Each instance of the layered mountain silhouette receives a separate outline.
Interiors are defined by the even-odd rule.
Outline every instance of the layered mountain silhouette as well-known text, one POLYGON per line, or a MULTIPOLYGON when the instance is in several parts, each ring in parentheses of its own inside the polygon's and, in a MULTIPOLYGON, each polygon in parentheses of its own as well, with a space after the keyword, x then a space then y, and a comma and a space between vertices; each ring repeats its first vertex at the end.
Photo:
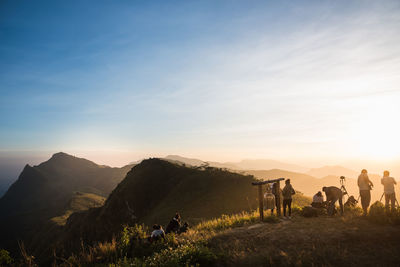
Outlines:
POLYGON ((122 168, 114 168, 98 165, 88 160, 76 157, 63 153, 56 153, 49 160, 37 166, 33 166, 26 165, 16 182, 12 184, 8 190, 0 200, 0 218, 1 240, 0 246, 4 247, 10 245, 10 241, 15 246, 17 240, 28 240, 47 224, 51 218, 64 215, 69 208, 70 202, 76 192, 82 192, 94 194, 105 198, 125 176, 132 166, 126 166, 122 168))

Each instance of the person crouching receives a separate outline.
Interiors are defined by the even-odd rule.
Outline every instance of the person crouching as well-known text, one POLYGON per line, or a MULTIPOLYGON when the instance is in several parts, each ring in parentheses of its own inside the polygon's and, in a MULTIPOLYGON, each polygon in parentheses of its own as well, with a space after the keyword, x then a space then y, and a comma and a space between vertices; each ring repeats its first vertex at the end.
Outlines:
POLYGON ((312 207, 317 208, 323 208, 324 206, 323 201, 324 203, 324 199, 321 191, 317 192, 313 197, 313 200, 311 204, 312 207))
POLYGON ((154 225, 153 226, 153 231, 149 239, 150 242, 154 242, 163 239, 165 239, 165 233, 161 225, 156 224, 154 225))

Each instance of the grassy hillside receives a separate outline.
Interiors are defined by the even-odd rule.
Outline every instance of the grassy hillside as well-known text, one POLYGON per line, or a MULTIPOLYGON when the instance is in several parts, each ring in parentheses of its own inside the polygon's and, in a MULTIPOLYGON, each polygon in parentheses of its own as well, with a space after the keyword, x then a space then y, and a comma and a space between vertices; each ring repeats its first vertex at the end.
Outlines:
MULTIPOLYGON (((126 178, 121 182, 106 201, 103 207, 89 210, 85 212, 76 213, 71 215, 67 222, 64 238, 62 243, 69 248, 74 249, 81 239, 91 245, 95 241, 109 240, 120 231, 123 225, 131 225, 137 223, 143 223, 149 226, 157 223, 165 226, 176 212, 180 213, 184 220, 194 225, 207 219, 215 218, 225 214, 232 214, 245 211, 251 211, 257 208, 257 188, 250 184, 254 181, 253 177, 214 168, 194 168, 172 163, 161 159, 149 159, 136 166, 128 173, 126 178)), ((300 193, 295 195, 295 204, 302 205, 310 203, 310 199, 300 193)))
POLYGON ((71 198, 70 201, 67 206, 64 214, 63 215, 51 218, 51 221, 59 225, 65 225, 66 222, 69 217, 72 213, 77 212, 88 210, 89 208, 93 208, 102 206, 104 203, 106 199, 104 197, 91 193, 87 193, 75 192, 71 198))
POLYGON ((344 217, 334 217, 322 216, 314 218, 303 218, 296 212, 291 220, 281 219, 274 216, 266 217, 263 223, 259 221, 257 212, 236 214, 205 221, 192 228, 188 232, 178 236, 168 235, 165 241, 149 243, 144 240, 151 233, 146 227, 138 226, 126 227, 117 238, 109 242, 98 243, 93 246, 85 247, 77 254, 66 257, 59 257, 53 262, 58 266, 138 266, 142 267, 193 266, 397 266, 400 259, 400 209, 390 216, 385 215, 383 205, 377 204, 374 209, 367 217, 363 217, 358 209, 347 209, 344 217))
POLYGON ((148 159, 133 168, 110 195, 103 207, 85 212, 73 214, 69 219, 66 226, 68 237, 82 237, 87 241, 106 239, 111 237, 114 233, 118 232, 123 224, 142 223, 149 225, 156 223, 166 225, 176 212, 180 212, 183 218, 192 224, 207 218, 217 217, 223 214, 230 214, 256 208, 256 188, 250 184, 255 179, 251 176, 246 176, 213 168, 200 169, 187 167, 158 159, 148 159))
POLYGON ((398 266, 400 248, 400 231, 398 227, 389 225, 376 225, 363 218, 329 218, 325 217, 311 218, 304 218, 296 215, 291 221, 282 221, 277 224, 255 224, 250 226, 224 231, 208 240, 208 245, 215 253, 224 255, 225 265, 230 266, 398 266))

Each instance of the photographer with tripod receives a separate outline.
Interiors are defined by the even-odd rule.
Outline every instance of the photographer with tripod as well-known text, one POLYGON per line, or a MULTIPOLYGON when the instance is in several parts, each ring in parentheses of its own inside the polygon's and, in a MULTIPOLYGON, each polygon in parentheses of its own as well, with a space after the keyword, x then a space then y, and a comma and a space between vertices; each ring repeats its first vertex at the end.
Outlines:
POLYGON ((381 180, 382 185, 384 185, 385 206, 387 214, 389 211, 389 203, 390 201, 391 211, 394 212, 395 210, 395 204, 396 200, 395 193, 394 185, 396 185, 397 184, 394 178, 393 177, 389 177, 389 171, 384 171, 384 174, 382 179, 381 180))
POLYGON ((372 190, 373 184, 370 180, 368 176, 366 168, 365 170, 364 168, 358 178, 358 185, 360 193, 361 200, 361 204, 364 212, 364 216, 367 215, 367 211, 370 204, 371 199, 371 195, 370 190, 372 190))

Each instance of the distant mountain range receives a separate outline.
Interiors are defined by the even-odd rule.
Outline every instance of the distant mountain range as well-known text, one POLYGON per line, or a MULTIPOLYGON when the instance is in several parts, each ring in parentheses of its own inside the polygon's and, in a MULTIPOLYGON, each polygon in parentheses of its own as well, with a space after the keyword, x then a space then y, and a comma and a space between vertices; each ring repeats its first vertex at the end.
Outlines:
MULTIPOLYGON (((325 166, 320 168, 308 169, 296 165, 270 160, 246 160, 236 163, 228 163, 208 162, 197 159, 187 158, 170 154, 166 159, 175 162, 179 162, 194 166, 200 166, 205 164, 216 167, 229 169, 244 174, 249 174, 261 179, 271 179, 283 177, 291 179, 295 189, 303 193, 308 196, 313 196, 316 192, 321 191, 323 186, 334 186, 341 187, 339 176, 346 176, 346 188, 350 195, 354 195, 358 199, 359 191, 356 180, 358 178, 359 172, 340 166, 325 166), (292 170, 306 170, 304 173, 292 170), (279 168, 282 166, 287 168, 279 168)), ((383 192, 381 187, 380 180, 381 176, 376 174, 369 174, 370 178, 374 183, 376 189, 371 192, 373 202, 374 201, 379 200, 383 192)))
POLYGON ((325 167, 318 168, 314 168, 308 171, 307 174, 318 178, 321 178, 332 175, 340 177, 340 176, 344 176, 350 178, 357 178, 360 173, 360 172, 355 171, 341 166, 323 166, 325 167))
POLYGON ((164 158, 171 161, 176 161, 184 163, 190 165, 194 166, 198 166, 206 164, 213 167, 224 168, 236 170, 259 170, 278 169, 282 169, 290 171, 299 172, 305 172, 309 170, 309 169, 298 165, 280 162, 280 161, 265 159, 247 159, 237 162, 227 162, 223 163, 210 161, 205 161, 198 159, 191 158, 187 158, 176 155, 170 155, 164 158))

